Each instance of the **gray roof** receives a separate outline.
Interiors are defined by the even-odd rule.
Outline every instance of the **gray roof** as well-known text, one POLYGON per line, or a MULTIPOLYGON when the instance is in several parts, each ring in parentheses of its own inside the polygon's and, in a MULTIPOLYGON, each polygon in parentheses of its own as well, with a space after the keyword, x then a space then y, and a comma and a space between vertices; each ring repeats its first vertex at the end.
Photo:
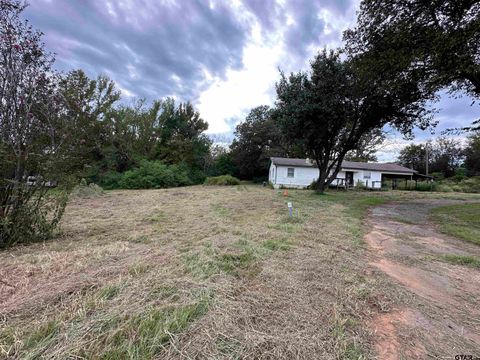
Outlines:
MULTIPOLYGON (((384 172, 405 173, 412 174, 418 171, 411 169, 392 163, 368 163, 364 162, 342 161, 342 169, 360 170, 364 170, 384 172)), ((314 161, 307 162, 306 159, 291 158, 271 157, 272 164, 283 166, 310 167, 317 167, 314 161)))

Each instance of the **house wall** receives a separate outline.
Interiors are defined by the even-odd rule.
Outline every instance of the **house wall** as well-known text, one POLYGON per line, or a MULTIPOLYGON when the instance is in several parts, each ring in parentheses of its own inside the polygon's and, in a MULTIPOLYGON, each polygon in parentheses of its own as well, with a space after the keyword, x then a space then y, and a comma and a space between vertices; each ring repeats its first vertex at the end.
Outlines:
POLYGON ((369 188, 373 188, 380 189, 381 187, 382 173, 380 172, 374 171, 370 171, 370 178, 365 178, 365 176, 368 171, 362 170, 358 170, 360 171, 355 172, 353 177, 354 181, 354 185, 355 185, 360 182, 362 183, 369 188))
MULTIPOLYGON (((318 168, 310 167, 294 167, 294 177, 288 177, 288 168, 293 168, 286 166, 276 166, 276 170, 277 172, 275 181, 272 181, 273 184, 278 186, 282 185, 286 187, 296 187, 303 188, 311 184, 314 180, 318 179, 319 173, 318 168)), ((271 177, 272 172, 270 172, 271 177)))
POLYGON ((272 163, 271 162, 269 170, 269 174, 268 179, 270 183, 275 184, 275 179, 276 167, 277 166, 272 163))
MULTIPOLYGON (((287 177, 289 166, 282 166, 271 164, 269 171, 269 181, 277 188, 281 186, 296 188, 302 188, 306 187, 319 178, 319 172, 317 168, 309 167, 294 167, 294 177, 287 177)), ((365 179, 365 171, 361 170, 355 170, 353 173, 353 177, 354 185, 360 182, 369 187, 367 188, 374 188, 378 189, 381 188, 382 172, 370 171, 370 179, 365 179)), ((345 173, 349 169, 343 169, 337 174, 337 178, 341 179, 345 179, 345 173)), ((336 181, 335 179, 331 185, 336 185, 336 181)), ((342 182, 338 182, 339 186, 343 184, 342 182)))

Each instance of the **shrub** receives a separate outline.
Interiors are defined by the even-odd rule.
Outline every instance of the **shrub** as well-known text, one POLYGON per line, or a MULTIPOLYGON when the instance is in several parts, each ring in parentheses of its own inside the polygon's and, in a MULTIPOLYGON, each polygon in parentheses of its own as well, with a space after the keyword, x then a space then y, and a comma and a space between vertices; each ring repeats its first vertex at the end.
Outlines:
POLYGON ((0 248, 4 248, 21 243, 29 243, 47 240, 51 237, 60 220, 65 208, 68 197, 67 191, 51 191, 41 184, 30 186, 23 183, 12 183, 0 182, 0 248))
POLYGON ((140 166, 124 173, 119 183, 119 187, 129 189, 140 189, 163 188, 191 185, 192 183, 188 176, 188 172, 185 166, 175 165, 169 166, 157 161, 150 161, 142 160, 140 166))
POLYGON ((206 186, 207 185, 220 185, 224 186, 233 185, 238 185, 240 184, 240 180, 230 175, 221 175, 223 176, 211 177, 207 177, 205 181, 206 186))
POLYGON ((414 188, 418 191, 437 191, 437 184, 433 182, 418 182, 414 188))
POLYGON ((254 177, 252 178, 252 182, 256 184, 260 184, 268 181, 268 177, 266 176, 261 176, 259 177, 254 177))
POLYGON ((357 181, 354 187, 356 191, 357 190, 365 190, 367 189, 366 186, 362 181, 358 180, 357 181))
POLYGON ((95 183, 91 183, 87 185, 85 179, 82 179, 82 180, 79 185, 78 185, 73 189, 72 193, 72 197, 85 198, 91 198, 98 197, 102 195, 103 195, 103 189, 95 183))
POLYGON ((437 188, 438 191, 453 191, 471 193, 480 193, 480 175, 475 177, 466 178, 458 180, 458 177, 449 178, 444 180, 445 181, 440 182, 437 188))
POLYGON ((443 192, 452 192, 454 191, 451 186, 444 184, 438 184, 436 187, 436 191, 443 192))
POLYGON ((120 182, 122 178, 123 174, 118 172, 113 171, 109 171, 102 176, 101 175, 99 183, 102 188, 107 189, 115 189, 120 188, 120 182))

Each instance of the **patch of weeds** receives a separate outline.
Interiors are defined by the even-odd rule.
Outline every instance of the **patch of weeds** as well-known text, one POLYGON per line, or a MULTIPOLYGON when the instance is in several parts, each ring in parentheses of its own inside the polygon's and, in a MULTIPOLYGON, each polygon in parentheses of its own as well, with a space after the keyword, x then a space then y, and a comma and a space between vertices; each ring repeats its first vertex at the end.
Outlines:
POLYGON ((167 220, 167 216, 162 210, 158 210, 158 209, 154 211, 154 213, 147 219, 151 222, 161 222, 167 220))
POLYGON ((0 357, 3 354, 8 356, 10 352, 10 350, 13 346, 15 344, 16 334, 13 328, 9 327, 6 328, 0 331, 0 357))
POLYGON ((464 255, 458 255, 448 254, 440 257, 439 258, 439 259, 452 264, 468 266, 474 268, 480 268, 480 258, 474 256, 464 255))
POLYGON ((368 299, 371 296, 372 292, 370 286, 369 288, 367 284, 360 284, 355 290, 359 299, 364 300, 368 299))
POLYGON ((36 358, 40 356, 51 345, 55 342, 58 333, 60 329, 60 325, 58 321, 52 320, 41 325, 30 333, 26 340, 24 344, 24 349, 28 351, 28 358, 36 358))
POLYGON ((255 257, 252 252, 243 252, 241 253, 223 253, 218 255, 217 259, 219 268, 226 273, 231 274, 238 275, 238 270, 247 268, 255 261, 255 257))
POLYGON ((142 243, 146 244, 151 243, 151 239, 149 236, 145 235, 138 235, 140 236, 135 236, 130 238, 129 241, 133 243, 142 243))
POLYGON ((130 276, 136 277, 141 275, 145 273, 149 270, 149 265, 142 263, 132 264, 128 269, 128 272, 130 276))
POLYGON ((283 239, 270 239, 266 240, 262 243, 265 248, 272 251, 278 251, 276 250, 286 251, 290 249, 291 245, 291 243, 285 238, 281 238, 283 239))
POLYGON ((247 269, 251 265, 253 264, 257 257, 257 249, 256 249, 248 244, 244 244, 242 240, 235 245, 239 248, 239 252, 220 252, 216 249, 211 247, 206 247, 203 254, 199 253, 185 254, 183 258, 187 271, 191 273, 194 277, 205 279, 215 274, 224 273, 232 275, 238 275, 239 271, 247 269))
POLYGON ((214 215, 218 217, 226 217, 230 215, 230 209, 227 208, 219 204, 215 204, 211 205, 211 210, 214 215))
POLYGON ((241 342, 233 338, 230 338, 224 335, 220 335, 215 341, 216 345, 217 348, 222 355, 225 355, 229 357, 227 358, 234 359, 239 359, 241 358, 240 353, 241 346, 241 342))
POLYGON ((106 359, 123 359, 128 358, 147 359, 152 358, 158 355, 170 341, 172 335, 178 334, 187 328, 189 324, 205 314, 208 310, 211 298, 205 297, 195 303, 190 305, 157 309, 159 308, 151 308, 137 314, 124 317, 115 323, 118 327, 106 336, 103 342, 103 353, 99 358, 106 359))
POLYGON ((294 233, 300 229, 301 229, 301 224, 283 223, 278 223, 276 224, 267 224, 267 226, 268 228, 278 230, 289 234, 294 233))
POLYGON ((160 299, 162 300, 166 299, 170 299, 174 301, 178 300, 179 296, 178 294, 178 290, 175 286, 169 285, 163 285, 152 288, 150 292, 150 298, 160 299))
POLYGON ((112 299, 118 295, 120 291, 120 286, 115 284, 111 284, 113 285, 109 285, 103 288, 99 291, 98 296, 99 298, 104 300, 108 300, 112 299))
POLYGON ((339 355, 338 358, 345 359, 357 360, 361 360, 366 359, 363 350, 360 345, 355 342, 351 335, 349 335, 349 331, 357 326, 357 322, 354 318, 349 317, 342 319, 337 319, 332 329, 332 334, 335 339, 337 348, 336 351, 339 355))
POLYGON ((211 276, 220 272, 216 264, 212 259, 201 257, 199 253, 187 253, 182 256, 187 271, 192 274, 195 278, 205 279, 211 276))
POLYGON ((300 224, 304 223, 304 221, 303 217, 294 215, 296 216, 289 217, 291 216, 284 217, 283 222, 283 223, 292 224, 300 224))
POLYGON ((343 359, 352 360, 366 360, 367 358, 364 354, 364 353, 361 347, 355 342, 348 342, 345 347, 344 350, 343 355, 343 359))

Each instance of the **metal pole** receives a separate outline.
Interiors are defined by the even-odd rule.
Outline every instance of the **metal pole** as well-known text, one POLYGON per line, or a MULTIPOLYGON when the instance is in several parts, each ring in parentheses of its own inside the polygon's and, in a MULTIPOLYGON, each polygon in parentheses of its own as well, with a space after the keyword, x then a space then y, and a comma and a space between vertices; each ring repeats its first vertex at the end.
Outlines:
POLYGON ((426 169, 426 174, 428 177, 429 171, 429 143, 427 142, 425 146, 426 156, 426 165, 425 163, 426 169))

